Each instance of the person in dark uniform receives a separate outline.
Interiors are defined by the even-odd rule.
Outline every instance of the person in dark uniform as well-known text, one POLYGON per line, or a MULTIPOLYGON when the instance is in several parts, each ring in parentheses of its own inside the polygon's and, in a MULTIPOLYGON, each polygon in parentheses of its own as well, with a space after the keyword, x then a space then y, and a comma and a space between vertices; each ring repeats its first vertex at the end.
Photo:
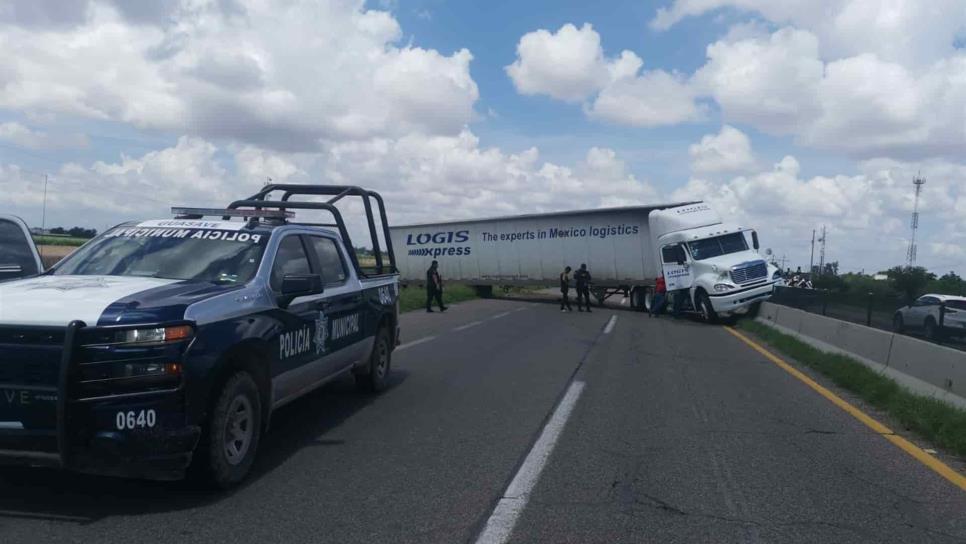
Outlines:
POLYGON ((564 270, 560 275, 560 290, 562 295, 561 304, 561 312, 570 311, 572 312, 572 308, 569 299, 570 279, 571 267, 566 266, 564 270))
POLYGON ((582 300, 587 312, 591 312, 590 305, 590 297, 589 288, 591 281, 591 275, 587 269, 587 264, 581 264, 580 268, 574 275, 576 286, 578 311, 580 312, 584 311, 582 308, 582 300))
POLYGON ((441 277, 438 271, 438 261, 433 260, 429 268, 426 273, 426 287, 427 291, 426 312, 433 313, 432 304, 435 298, 441 312, 445 312, 448 308, 443 305, 442 297, 443 289, 441 277))

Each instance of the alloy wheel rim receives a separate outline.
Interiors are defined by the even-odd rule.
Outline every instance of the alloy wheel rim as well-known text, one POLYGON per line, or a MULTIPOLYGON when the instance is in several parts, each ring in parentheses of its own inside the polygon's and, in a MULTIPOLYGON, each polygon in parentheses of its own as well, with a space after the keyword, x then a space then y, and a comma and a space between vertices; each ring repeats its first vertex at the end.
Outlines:
POLYGON ((227 461, 232 465, 238 465, 245 457, 250 447, 254 431, 252 406, 248 398, 242 395, 238 395, 230 403, 224 431, 224 450, 227 461))

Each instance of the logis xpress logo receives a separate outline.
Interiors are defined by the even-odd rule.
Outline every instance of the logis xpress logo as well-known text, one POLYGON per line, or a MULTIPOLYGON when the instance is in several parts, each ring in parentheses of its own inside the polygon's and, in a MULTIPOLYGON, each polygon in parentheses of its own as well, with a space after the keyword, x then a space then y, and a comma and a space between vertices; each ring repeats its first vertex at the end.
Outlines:
POLYGON ((448 256, 463 256, 471 254, 471 246, 455 246, 451 244, 463 244, 468 242, 470 237, 467 229, 457 231, 447 231, 412 233, 408 234, 406 240, 408 246, 422 246, 431 245, 444 247, 411 247, 408 251, 409 256, 429 256, 433 257, 448 256))

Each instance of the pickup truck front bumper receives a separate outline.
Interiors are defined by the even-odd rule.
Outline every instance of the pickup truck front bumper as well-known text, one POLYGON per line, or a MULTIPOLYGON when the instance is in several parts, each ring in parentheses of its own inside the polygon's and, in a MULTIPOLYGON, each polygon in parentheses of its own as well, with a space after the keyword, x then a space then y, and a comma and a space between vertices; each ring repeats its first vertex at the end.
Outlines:
POLYGON ((715 294, 709 294, 710 301, 716 313, 723 314, 728 314, 740 312, 751 306, 754 303, 766 300, 771 297, 774 289, 774 282, 767 282, 762 284, 734 290, 727 293, 715 294))
MULTIPOLYGON (((186 424, 183 387, 111 394, 92 394, 81 378, 81 366, 111 364, 110 357, 130 357, 130 353, 113 353, 93 355, 77 341, 78 331, 84 328, 83 322, 72 322, 64 332, 47 336, 62 334, 63 343, 59 345, 13 345, 0 337, 1 364, 19 371, 0 374, 0 391, 0 464, 43 466, 96 474, 164 480, 182 479, 201 434, 201 427, 186 424), (22 362, 12 355, 19 350, 22 362), (24 375, 34 379, 25 384, 24 375)), ((29 336, 19 332, 17 339, 29 336)))

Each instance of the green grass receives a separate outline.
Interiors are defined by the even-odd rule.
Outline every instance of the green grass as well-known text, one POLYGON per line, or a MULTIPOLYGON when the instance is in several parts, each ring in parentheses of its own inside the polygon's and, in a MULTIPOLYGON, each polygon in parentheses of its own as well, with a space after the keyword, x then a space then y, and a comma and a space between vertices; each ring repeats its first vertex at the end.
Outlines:
MULTIPOLYGON (((400 312, 406 312, 421 309, 425 309, 426 297, 426 292, 425 288, 413 285, 400 290, 400 295, 399 299, 400 307, 400 312)), ((445 284, 443 294, 444 305, 477 298, 475 290, 471 287, 461 284, 445 284)))
POLYGON ((80 246, 87 242, 88 239, 65 236, 37 235, 33 237, 35 244, 42 245, 80 246))
POLYGON ((896 382, 878 373, 852 358, 837 354, 826 353, 767 326, 750 320, 740 320, 738 327, 754 334, 784 354, 830 378, 835 384, 853 392, 874 407, 884 410, 906 428, 917 433, 927 440, 959 456, 966 456, 966 411, 936 399, 913 394, 899 386, 896 382))

